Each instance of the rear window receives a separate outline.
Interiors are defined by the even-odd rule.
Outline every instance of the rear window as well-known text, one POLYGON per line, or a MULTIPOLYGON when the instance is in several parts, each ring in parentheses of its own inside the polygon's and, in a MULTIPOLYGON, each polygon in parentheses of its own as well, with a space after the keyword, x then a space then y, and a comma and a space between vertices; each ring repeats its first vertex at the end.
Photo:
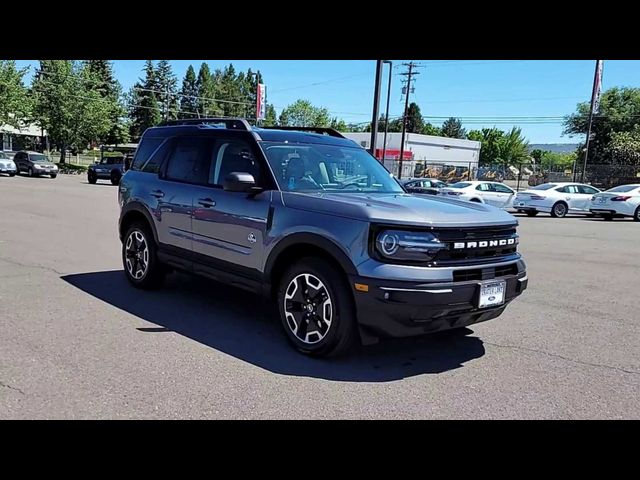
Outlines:
POLYGON ((133 163, 131 167, 132 170, 141 170, 151 156, 164 140, 163 138, 144 137, 141 142, 136 152, 133 163))
POLYGON ((532 190, 548 190, 557 187, 557 184, 545 183, 547 184, 543 184, 533 187, 532 190))
POLYGON ((638 189, 640 188, 640 185, 624 185, 622 186, 615 187, 606 191, 609 192, 619 192, 623 193, 625 192, 629 192, 633 190, 638 189))
POLYGON ((466 188, 472 185, 471 184, 471 183, 462 182, 459 182, 449 185, 449 187, 454 188, 463 189, 461 188, 466 188))

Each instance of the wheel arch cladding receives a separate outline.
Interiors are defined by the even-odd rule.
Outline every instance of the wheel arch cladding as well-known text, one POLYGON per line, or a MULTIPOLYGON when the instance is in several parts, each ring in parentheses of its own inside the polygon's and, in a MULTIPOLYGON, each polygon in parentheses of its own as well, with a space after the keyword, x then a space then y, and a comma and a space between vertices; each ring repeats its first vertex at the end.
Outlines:
POLYGON ((334 242, 317 234, 305 233, 297 233, 285 237, 271 252, 265 264, 265 278, 270 287, 266 293, 272 297, 277 291, 278 281, 288 267, 298 260, 305 257, 319 257, 331 264, 341 272, 348 284, 348 276, 357 274, 357 270, 345 252, 334 242))
POLYGON ((120 239, 122 241, 126 232, 134 222, 138 221, 147 225, 151 231, 155 242, 158 243, 158 238, 154 223, 148 211, 140 204, 134 203, 127 205, 127 206, 122 214, 119 231, 120 239))

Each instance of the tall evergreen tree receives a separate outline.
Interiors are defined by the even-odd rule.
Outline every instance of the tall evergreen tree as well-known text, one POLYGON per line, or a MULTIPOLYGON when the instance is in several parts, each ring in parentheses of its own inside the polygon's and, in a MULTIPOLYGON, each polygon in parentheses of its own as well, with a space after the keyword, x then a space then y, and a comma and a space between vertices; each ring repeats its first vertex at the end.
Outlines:
POLYGON ((133 139, 139 139, 146 129, 160 123, 162 119, 159 104, 155 93, 159 91, 156 73, 152 60, 147 60, 145 64, 144 73, 144 79, 140 79, 132 88, 128 97, 130 124, 130 134, 133 139))
POLYGON ((453 117, 451 117, 444 122, 441 128, 442 135, 446 137, 463 139, 466 138, 466 130, 462 126, 461 120, 453 117))
POLYGON ((267 127, 272 126, 276 126, 277 124, 277 118, 276 111, 273 105, 269 103, 266 107, 265 118, 263 121, 262 125, 267 127))
POLYGON ((215 105, 208 99, 214 98, 215 90, 214 80, 210 71, 208 64, 203 62, 200 67, 196 83, 197 96, 199 97, 197 100, 197 110, 202 118, 203 117, 213 116, 217 114, 215 105))
POLYGON ((109 102, 111 109, 109 116, 111 126, 109 130, 103 137, 98 139, 99 143, 114 144, 126 143, 129 139, 128 128, 126 124, 126 109, 122 100, 122 89, 119 83, 115 78, 111 62, 107 60, 88 60, 85 65, 97 80, 91 87, 97 91, 109 102))
POLYGON ((415 102, 411 102, 407 110, 406 131, 409 133, 421 133, 424 127, 424 123, 420 109, 420 108, 415 102))
POLYGON ((161 105, 163 118, 168 120, 178 118, 179 104, 177 94, 177 79, 168 60, 160 60, 155 70, 158 88, 158 92, 154 92, 161 105))
POLYGON ((189 65, 182 83, 182 87, 180 93, 180 118, 197 118, 198 106, 198 89, 195 71, 192 65, 189 65))

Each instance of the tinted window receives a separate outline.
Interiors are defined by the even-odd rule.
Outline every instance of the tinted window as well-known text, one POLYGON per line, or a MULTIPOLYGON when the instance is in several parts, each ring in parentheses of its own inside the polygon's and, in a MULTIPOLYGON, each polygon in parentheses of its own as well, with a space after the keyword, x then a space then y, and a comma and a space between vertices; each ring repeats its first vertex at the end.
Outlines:
POLYGON ((598 190, 592 187, 584 185, 581 185, 577 186, 579 193, 592 195, 598 193, 598 190))
POLYGON ((0 159, 7 159, 9 158, 4 152, 0 152, 0 159))
POLYGON ((640 185, 622 185, 624 186, 620 186, 609 189, 607 192, 613 192, 611 193, 618 192, 623 193, 633 191, 631 190, 639 189, 640 185))
MULTIPOLYGON (((196 184, 205 184, 207 179, 213 143, 212 139, 204 137, 179 137, 174 140, 174 145, 168 157, 167 165, 165 173, 165 179, 196 184)), ((150 160, 156 162, 156 157, 160 157, 163 155, 156 155, 150 160)))
POLYGON ((514 193, 510 188, 504 185, 500 184, 494 184, 493 186, 496 192, 512 194, 514 193))
POLYGON ((134 170, 139 170, 143 167, 150 157, 163 141, 164 139, 160 138, 144 137, 139 147, 136 152, 133 163, 131 168, 134 170))
POLYGON ((545 183, 547 184, 543 184, 533 187, 532 190, 548 190, 553 188, 557 186, 557 184, 545 183))
POLYGON ((462 182, 458 182, 451 185, 449 186, 452 188, 464 189, 472 185, 470 183, 462 182))

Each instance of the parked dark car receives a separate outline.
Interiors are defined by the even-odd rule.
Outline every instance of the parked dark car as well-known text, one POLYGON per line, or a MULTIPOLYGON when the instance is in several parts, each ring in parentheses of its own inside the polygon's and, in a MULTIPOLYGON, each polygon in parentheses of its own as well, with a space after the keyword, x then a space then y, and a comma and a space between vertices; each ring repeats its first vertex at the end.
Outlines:
POLYGON ((116 157, 104 157, 98 162, 88 167, 87 178, 89 183, 94 184, 99 180, 109 180, 114 185, 118 185, 125 170, 125 157, 121 156, 116 157))
POLYGON ((17 173, 27 173, 30 177, 48 175, 52 178, 56 178, 58 173, 58 166, 50 160, 45 154, 33 151, 19 151, 14 156, 13 160, 17 168, 17 173))
POLYGON ((446 187, 445 183, 437 179, 420 178, 414 179, 401 180, 400 182, 408 193, 437 195, 442 187, 446 187))

